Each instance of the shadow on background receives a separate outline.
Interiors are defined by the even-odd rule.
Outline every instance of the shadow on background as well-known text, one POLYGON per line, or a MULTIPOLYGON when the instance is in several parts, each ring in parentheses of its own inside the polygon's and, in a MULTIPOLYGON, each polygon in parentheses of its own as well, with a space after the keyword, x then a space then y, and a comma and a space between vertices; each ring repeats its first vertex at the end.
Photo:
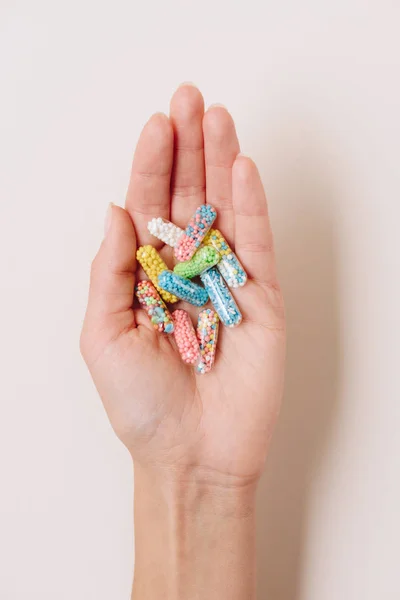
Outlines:
MULTIPOLYGON (((264 600, 300 600, 303 563, 307 541, 307 524, 311 487, 315 482, 328 444, 338 405, 339 357, 339 310, 336 287, 337 275, 335 233, 332 209, 335 204, 335 192, 331 186, 332 177, 316 148, 302 147, 296 156, 292 155, 277 163, 286 165, 284 173, 273 173, 273 188, 279 189, 279 201, 287 214, 276 233, 280 280, 284 291, 288 323, 288 352, 284 403, 269 455, 265 474, 260 484, 257 513, 258 598, 264 600)), ((297 152, 292 148, 288 154, 297 152)))

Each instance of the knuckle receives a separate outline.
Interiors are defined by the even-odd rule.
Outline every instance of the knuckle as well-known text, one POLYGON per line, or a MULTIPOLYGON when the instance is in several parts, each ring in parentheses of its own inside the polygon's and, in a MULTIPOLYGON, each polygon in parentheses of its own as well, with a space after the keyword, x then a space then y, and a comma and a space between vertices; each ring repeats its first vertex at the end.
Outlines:
POLYGON ((266 290, 267 295, 269 304, 273 307, 276 312, 277 316, 284 320, 285 318, 285 306, 283 294, 281 288, 279 284, 276 280, 274 280, 267 283, 266 290))
POLYGON ((272 243, 253 240, 255 241, 250 241, 242 243, 237 245, 237 247, 241 252, 262 253, 268 254, 273 252, 273 247, 272 243))
POLYGON ((205 192, 205 185, 203 184, 182 183, 176 184, 176 182, 173 186, 173 190, 172 194, 173 198, 185 198, 195 196, 202 196, 205 192))

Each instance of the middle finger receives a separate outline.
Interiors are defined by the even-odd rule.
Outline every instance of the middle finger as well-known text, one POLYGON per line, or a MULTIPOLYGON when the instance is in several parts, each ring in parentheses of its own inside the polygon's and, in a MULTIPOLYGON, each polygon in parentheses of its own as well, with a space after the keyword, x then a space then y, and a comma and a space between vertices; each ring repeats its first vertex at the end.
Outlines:
POLYGON ((171 220, 180 227, 185 228, 190 218, 198 206, 205 202, 205 181, 204 148, 202 125, 202 121, 204 113, 204 100, 199 90, 191 84, 182 84, 174 94, 171 100, 170 111, 170 117, 174 132, 174 161, 172 173, 171 194, 171 220))

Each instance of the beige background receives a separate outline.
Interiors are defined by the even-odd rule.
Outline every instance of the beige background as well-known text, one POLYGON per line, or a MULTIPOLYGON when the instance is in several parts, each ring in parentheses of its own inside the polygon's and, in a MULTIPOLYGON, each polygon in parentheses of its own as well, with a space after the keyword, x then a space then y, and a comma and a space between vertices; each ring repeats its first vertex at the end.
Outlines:
POLYGON ((0 599, 7 600, 123 600, 129 597, 133 559, 132 504, 132 475, 129 457, 114 437, 78 352, 79 331, 85 305, 89 264, 101 239, 104 214, 109 201, 123 203, 133 149, 143 123, 152 111, 167 110, 170 94, 181 80, 194 80, 204 91, 206 103, 225 102, 236 119, 243 151, 252 155, 259 164, 268 193, 289 320, 289 354, 285 404, 259 497, 260 598, 275 600, 392 600, 400 598, 399 556, 400 515, 399 256, 400 43, 398 34, 400 7, 394 0, 317 2, 221 1, 35 1, 0 1, 0 189, 1 197, 0 274, 0 405, 0 599))

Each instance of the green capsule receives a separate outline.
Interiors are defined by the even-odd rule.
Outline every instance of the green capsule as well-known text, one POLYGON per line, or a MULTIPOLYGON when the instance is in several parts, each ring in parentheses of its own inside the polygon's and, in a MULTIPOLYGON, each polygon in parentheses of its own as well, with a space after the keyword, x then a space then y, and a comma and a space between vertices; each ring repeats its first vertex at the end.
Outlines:
POLYGON ((211 246, 204 246, 199 249, 190 260, 176 264, 173 271, 179 276, 190 279, 200 274, 204 271, 216 265, 220 259, 220 255, 218 251, 211 246))

